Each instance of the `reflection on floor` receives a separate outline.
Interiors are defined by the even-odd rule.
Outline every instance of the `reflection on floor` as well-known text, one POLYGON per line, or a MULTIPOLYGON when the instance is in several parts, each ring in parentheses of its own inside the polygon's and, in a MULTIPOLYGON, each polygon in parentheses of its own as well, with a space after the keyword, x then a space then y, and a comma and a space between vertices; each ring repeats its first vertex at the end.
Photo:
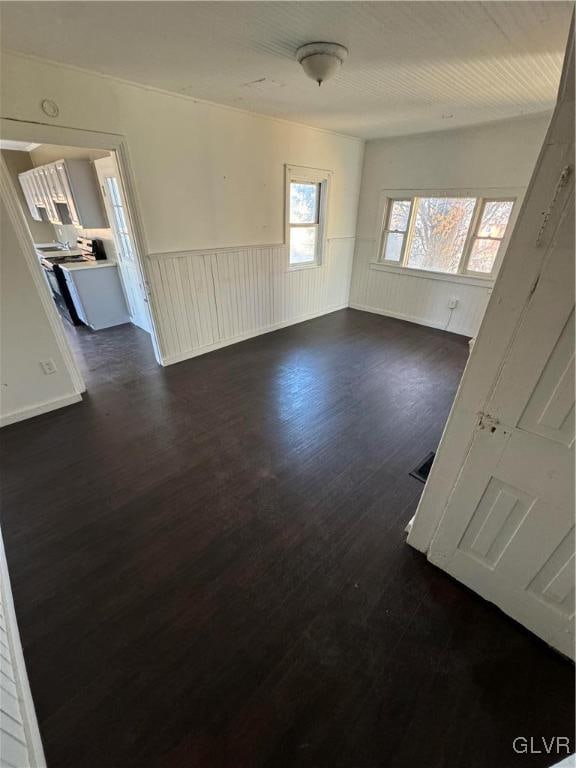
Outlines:
POLYGON ((126 324, 95 332, 85 326, 75 326, 64 319, 64 329, 89 391, 105 383, 129 381, 134 378, 142 377, 159 367, 155 359, 150 334, 131 324, 126 324))
MULTIPOLYGON (((404 526, 414 512, 423 485, 407 474, 429 450, 435 450, 468 354, 464 337, 348 309, 273 333, 164 369, 155 365, 146 339, 136 329, 122 328, 88 337, 80 345, 92 382, 84 402, 4 429, 3 530, 23 645, 49 766, 81 768, 259 768, 504 768, 525 763, 511 748, 515 736, 571 735, 574 719, 571 666, 511 620, 433 566, 405 544, 404 526)), ((533 768, 553 762, 543 753, 529 759, 533 768)))

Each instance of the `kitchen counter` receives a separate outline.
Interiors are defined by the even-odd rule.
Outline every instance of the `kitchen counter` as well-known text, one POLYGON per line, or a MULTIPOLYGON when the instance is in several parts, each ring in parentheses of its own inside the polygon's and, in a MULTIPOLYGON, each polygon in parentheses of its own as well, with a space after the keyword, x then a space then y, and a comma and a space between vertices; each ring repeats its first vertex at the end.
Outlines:
POLYGON ((75 308, 75 312, 80 320, 95 331, 124 323, 130 322, 128 311, 116 263, 107 261, 90 261, 79 263, 66 263, 58 265, 75 308))
POLYGON ((39 257, 71 257, 82 256, 82 250, 75 248, 64 249, 54 248, 50 250, 42 250, 42 248, 48 248, 54 245, 53 244, 47 243, 35 243, 34 245, 36 253, 39 257))
POLYGON ((67 271, 75 271, 85 269, 94 269, 110 267, 117 267, 117 262, 106 260, 101 261, 88 261, 76 263, 62 263, 59 265, 62 270, 67 271))

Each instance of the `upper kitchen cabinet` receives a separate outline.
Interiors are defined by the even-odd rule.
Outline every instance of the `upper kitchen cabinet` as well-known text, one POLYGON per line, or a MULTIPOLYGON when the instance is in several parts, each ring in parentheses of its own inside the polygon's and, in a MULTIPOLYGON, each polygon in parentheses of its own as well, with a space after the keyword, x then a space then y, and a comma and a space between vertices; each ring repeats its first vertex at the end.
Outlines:
POLYGON ((54 224, 69 224, 88 229, 107 228, 108 224, 102 204, 93 168, 90 160, 76 159, 56 161, 19 174, 19 179, 32 217, 37 220, 47 220, 54 224))
POLYGON ((39 198, 37 198, 33 177, 27 173, 21 173, 19 176, 19 180, 32 218, 37 221, 42 221, 42 217, 38 207, 39 198))

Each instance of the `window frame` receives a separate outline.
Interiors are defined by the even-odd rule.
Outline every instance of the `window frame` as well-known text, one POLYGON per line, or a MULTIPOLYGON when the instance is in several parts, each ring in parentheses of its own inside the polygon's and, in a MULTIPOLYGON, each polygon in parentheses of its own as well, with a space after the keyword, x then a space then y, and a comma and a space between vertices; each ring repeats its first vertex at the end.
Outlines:
POLYGON ((414 197, 396 197, 387 199, 385 207, 384 222, 380 251, 380 257, 383 263, 399 266, 405 266, 405 260, 406 244, 411 238, 411 229, 413 225, 414 197), (393 230, 389 227, 394 202, 409 202, 410 204, 406 229, 404 230, 393 230), (385 256, 387 242, 389 234, 403 234, 403 240, 399 260, 386 259, 385 256))
POLYGON ((290 165, 285 165, 285 228, 284 242, 287 247, 287 266, 290 271, 294 270, 315 268, 321 266, 325 252, 327 236, 327 219, 329 207, 329 198, 333 171, 290 165), (290 224, 290 191, 292 183, 313 184, 318 185, 319 193, 316 216, 318 221, 314 224, 290 224), (316 226, 316 238, 315 257, 313 261, 297 263, 290 263, 290 251, 291 231, 292 227, 311 227, 316 226))
MULTIPOLYGON (((462 189, 380 190, 380 214, 378 231, 375 239, 377 248, 376 260, 372 262, 372 266, 420 276, 443 276, 450 279, 469 278, 483 282, 493 282, 497 276, 513 230, 525 190, 516 188, 489 188, 485 189, 462 189), (456 273, 439 270, 428 270, 410 266, 407 261, 415 220, 414 198, 433 198, 436 197, 473 197, 476 201, 465 242, 456 273), (513 204, 504 237, 500 239, 500 245, 491 272, 481 272, 469 269, 469 262, 472 248, 478 236, 478 232, 485 204, 489 202, 512 202, 513 204), (387 236, 390 231, 388 227, 394 201, 411 201, 408 223, 403 242, 400 262, 384 258, 387 236)), ((479 238, 496 240, 499 238, 479 238)))
POLYGON ((517 206, 517 199, 509 196, 484 196, 477 198, 475 209, 462 256, 460 274, 491 279, 497 274, 513 228, 513 220, 517 206), (478 233, 480 227, 486 204, 492 202, 512 202, 512 207, 506 228, 502 238, 484 237, 479 237, 478 233), (469 264, 474 244, 478 240, 492 240, 500 242, 492 268, 490 272, 484 272, 470 269, 469 264))

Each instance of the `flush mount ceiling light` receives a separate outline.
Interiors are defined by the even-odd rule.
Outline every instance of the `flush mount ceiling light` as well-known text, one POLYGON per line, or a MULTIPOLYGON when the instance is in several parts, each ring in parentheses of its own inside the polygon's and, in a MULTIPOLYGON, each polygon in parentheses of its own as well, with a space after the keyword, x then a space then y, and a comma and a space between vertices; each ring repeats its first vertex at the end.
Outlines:
POLYGON ((318 42, 313 42, 302 46, 296 51, 296 58, 303 68, 308 77, 316 81, 319 86, 326 80, 336 75, 348 54, 348 49, 338 43, 318 42))

